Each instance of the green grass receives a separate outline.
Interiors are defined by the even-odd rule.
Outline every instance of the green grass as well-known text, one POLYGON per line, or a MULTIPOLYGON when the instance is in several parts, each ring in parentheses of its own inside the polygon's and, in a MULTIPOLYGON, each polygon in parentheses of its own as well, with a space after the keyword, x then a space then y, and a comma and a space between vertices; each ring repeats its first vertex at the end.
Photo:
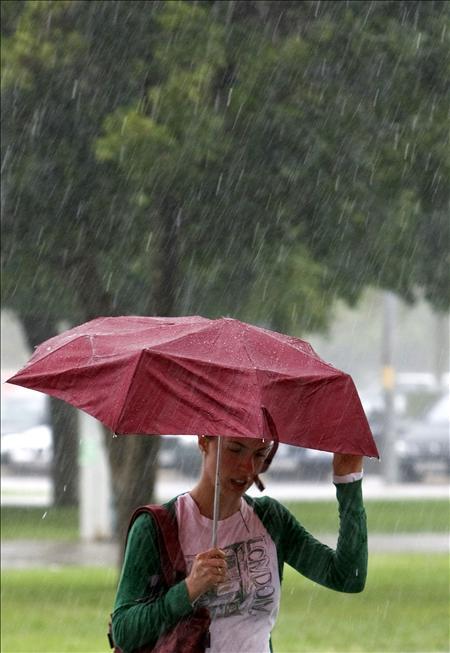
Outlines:
POLYGON ((108 618, 112 605, 117 573, 115 569, 91 568, 70 568, 39 569, 2 572, 2 653, 64 653, 74 652, 85 653, 104 652, 109 650, 106 637, 108 618))
MULTIPOLYGON (((449 502, 443 498, 439 500, 418 500, 396 501, 369 500, 365 502, 368 519, 368 526, 370 533, 405 533, 426 532, 449 533, 449 502)), ((73 508, 35 508, 1 507, 2 523, 2 539, 45 539, 74 540, 78 539, 78 511, 73 508)), ((337 532, 338 519, 337 514, 337 505, 335 501, 308 501, 304 502, 286 502, 285 504, 296 516, 305 527, 313 533, 332 533, 337 532)))
POLYGON ((79 536, 78 517, 78 510, 74 508, 59 508, 11 507, 1 507, 1 539, 52 539, 70 541, 77 540, 79 536))
MULTIPOLYGON (((365 505, 368 522, 368 529, 370 533, 405 533, 428 532, 445 533, 449 532, 450 502, 444 499, 392 501, 386 500, 366 500, 365 505)), ((302 524, 313 533, 330 533, 337 532, 338 520, 336 502, 328 501, 311 501, 309 502, 284 502, 302 524)))
POLYGON ((448 613, 449 607, 449 576, 447 555, 433 555, 405 554, 401 555, 371 555, 369 563, 369 574, 365 591, 361 594, 351 595, 339 594, 310 583, 288 568, 283 587, 280 615, 273 637, 275 653, 345 652, 400 653, 448 651, 450 646, 448 613))
MULTIPOLYGON (((280 614, 273 638, 275 653, 357 653, 416 653, 447 651, 449 647, 448 614, 449 587, 448 582, 448 556, 439 554, 433 555, 406 554, 402 555, 371 555, 368 582, 363 594, 344 595, 319 587, 286 568, 280 614)), ((116 571, 111 569, 61 568, 49 570, 2 571, 2 653, 100 653, 108 650, 105 634, 116 582, 116 571)))

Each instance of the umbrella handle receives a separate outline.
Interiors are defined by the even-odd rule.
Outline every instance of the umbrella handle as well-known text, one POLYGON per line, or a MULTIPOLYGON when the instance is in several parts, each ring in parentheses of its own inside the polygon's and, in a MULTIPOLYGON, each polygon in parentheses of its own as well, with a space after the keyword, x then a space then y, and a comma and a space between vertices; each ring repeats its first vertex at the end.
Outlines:
POLYGON ((215 483, 214 495, 213 516, 212 546, 212 548, 216 548, 217 544, 217 530, 219 517, 220 501, 220 467, 221 463, 222 443, 222 436, 218 436, 218 441, 216 462, 215 483))

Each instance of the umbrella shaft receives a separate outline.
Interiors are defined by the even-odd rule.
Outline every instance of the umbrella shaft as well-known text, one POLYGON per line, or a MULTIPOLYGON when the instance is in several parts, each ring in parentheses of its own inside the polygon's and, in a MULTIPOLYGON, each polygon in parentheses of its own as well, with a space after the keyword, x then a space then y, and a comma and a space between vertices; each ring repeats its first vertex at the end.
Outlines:
POLYGON ((220 503, 220 467, 221 461, 222 441, 222 437, 218 435, 217 455, 216 462, 215 485, 214 495, 213 518, 212 548, 215 548, 217 545, 217 530, 219 517, 220 503))

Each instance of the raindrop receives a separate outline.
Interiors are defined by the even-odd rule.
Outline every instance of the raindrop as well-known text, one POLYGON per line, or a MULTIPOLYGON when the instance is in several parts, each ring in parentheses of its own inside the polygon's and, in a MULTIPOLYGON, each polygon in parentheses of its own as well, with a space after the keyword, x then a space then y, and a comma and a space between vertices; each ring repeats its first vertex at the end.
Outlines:
POLYGON ((219 193, 223 177, 223 173, 221 173, 219 177, 216 189, 216 196, 219 193))
POLYGON ((77 78, 74 82, 72 91, 72 95, 71 99, 73 99, 75 98, 77 93, 78 87, 79 82, 77 78))
POLYGON ((380 89, 378 88, 377 88, 374 99, 373 104, 374 108, 376 106, 379 95, 379 93, 380 89))

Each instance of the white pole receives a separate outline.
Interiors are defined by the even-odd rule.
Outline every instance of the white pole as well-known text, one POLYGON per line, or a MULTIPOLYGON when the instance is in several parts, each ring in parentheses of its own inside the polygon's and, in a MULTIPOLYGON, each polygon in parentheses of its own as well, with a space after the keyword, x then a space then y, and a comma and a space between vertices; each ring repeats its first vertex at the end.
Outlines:
POLYGON ((110 539, 112 534, 111 495, 111 487, 110 474, 103 438, 102 430, 98 421, 83 411, 79 411, 81 443, 80 452, 80 506, 79 515, 81 540, 88 541, 110 539))
POLYGON ((217 529, 219 517, 220 501, 220 469, 221 459, 222 441, 222 437, 218 435, 217 455, 216 462, 215 485, 214 496, 213 519, 212 547, 212 548, 216 548, 217 544, 217 529))
POLYGON ((395 337, 397 306, 397 297, 392 291, 384 291, 383 296, 383 341, 382 346, 383 368, 384 410, 384 444, 381 456, 384 461, 383 468, 385 481, 390 484, 394 483, 398 481, 398 464, 395 445, 396 435, 395 390, 395 368, 394 364, 395 352, 395 337))

